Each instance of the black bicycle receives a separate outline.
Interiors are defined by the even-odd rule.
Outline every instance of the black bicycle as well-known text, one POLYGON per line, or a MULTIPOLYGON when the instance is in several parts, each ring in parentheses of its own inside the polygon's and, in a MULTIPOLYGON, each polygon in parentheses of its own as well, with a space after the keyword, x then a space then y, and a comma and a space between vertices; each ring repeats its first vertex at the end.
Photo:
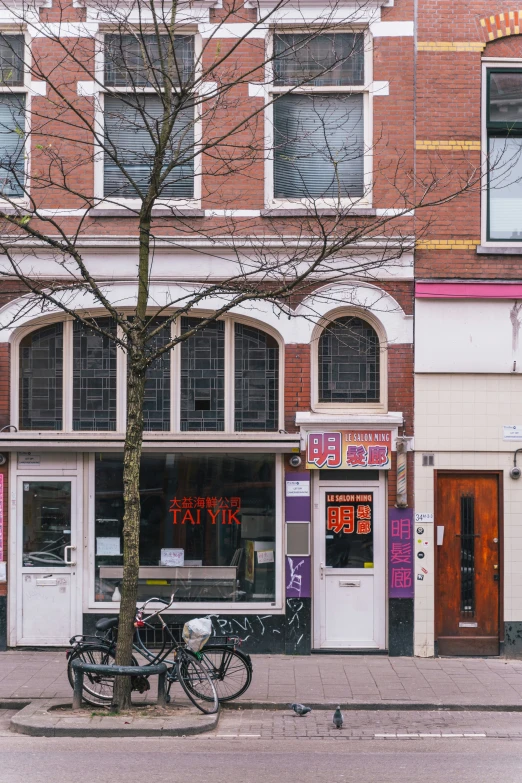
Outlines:
MULTIPOLYGON (((167 701, 170 701, 170 690, 174 682, 179 682, 190 701, 201 711, 206 714, 214 714, 219 708, 219 702, 215 686, 207 666, 203 664, 199 653, 194 653, 188 649, 182 640, 176 638, 163 620, 160 609, 143 620, 143 609, 136 616, 133 646, 134 651, 144 657, 149 665, 165 662, 170 666, 167 672, 167 701), (165 639, 159 651, 149 649, 143 642, 144 628, 151 627, 150 620, 155 617, 159 618, 165 639)), ((80 660, 87 663, 114 665, 117 636, 118 617, 100 619, 95 626, 101 636, 75 636, 70 641, 72 649, 67 652, 69 682, 74 688, 74 672, 72 666, 73 660, 80 660)), ((83 694, 84 701, 94 706, 108 706, 112 700, 114 677, 109 673, 100 675, 86 672, 84 679, 83 694)), ((131 688, 142 693, 149 689, 148 677, 142 675, 131 678, 131 688)), ((149 599, 153 601, 161 601, 167 608, 171 605, 160 599, 149 599)), ((132 665, 139 665, 137 658, 132 656, 132 665)))

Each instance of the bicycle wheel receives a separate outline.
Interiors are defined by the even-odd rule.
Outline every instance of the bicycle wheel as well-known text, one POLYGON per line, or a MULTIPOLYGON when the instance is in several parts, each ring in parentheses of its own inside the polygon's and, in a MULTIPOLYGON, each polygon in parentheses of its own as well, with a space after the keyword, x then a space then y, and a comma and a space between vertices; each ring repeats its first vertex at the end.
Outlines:
POLYGON ((219 702, 214 684, 210 677, 206 667, 194 656, 190 656, 182 649, 178 649, 176 663, 176 668, 177 678, 186 694, 191 701, 199 710, 206 714, 213 714, 217 712, 219 708, 219 702))
POLYGON ((202 649, 203 663, 207 668, 216 690, 220 702, 231 701, 239 697, 249 688, 252 678, 252 667, 249 656, 225 645, 211 645, 202 649))
MULTIPOLYGON (((108 706, 112 700, 114 677, 107 675, 101 675, 85 672, 84 676, 82 697, 85 702, 94 706, 108 706)), ((115 656, 108 646, 101 645, 86 645, 73 650, 68 660, 68 678, 72 688, 74 688, 74 671, 71 665, 75 659, 86 663, 102 665, 113 665, 115 656)))

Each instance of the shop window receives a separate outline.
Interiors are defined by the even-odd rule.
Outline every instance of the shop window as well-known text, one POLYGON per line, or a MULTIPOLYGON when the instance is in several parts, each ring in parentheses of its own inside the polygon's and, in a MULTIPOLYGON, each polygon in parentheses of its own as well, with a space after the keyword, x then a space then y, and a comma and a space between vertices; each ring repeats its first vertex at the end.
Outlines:
POLYGON ((194 58, 194 41, 192 35, 176 38, 174 69, 168 74, 164 66, 169 38, 165 36, 144 35, 139 37, 108 35, 105 40, 105 85, 113 89, 104 98, 105 153, 104 158, 104 194, 106 198, 141 199, 149 187, 155 149, 154 135, 164 115, 165 103, 158 91, 169 90, 173 93, 171 116, 172 128, 168 142, 168 149, 162 174, 161 199, 194 198, 194 161, 193 157, 195 109, 193 103, 178 104, 174 91, 181 83, 185 89, 193 78, 194 58))
MULTIPOLYGON (((116 345, 113 340, 78 322, 74 322, 73 329, 73 430, 116 430, 116 345)), ((97 324, 100 328, 114 334, 116 329, 110 319, 98 319, 97 324)))
MULTIPOLYGON (((140 532, 140 572, 138 600, 142 601, 155 596, 167 599, 174 592, 178 602, 273 602, 275 598, 276 550, 275 506, 275 456, 268 454, 204 455, 182 454, 144 454, 141 461, 140 482, 141 515, 140 532)), ((95 601, 117 600, 122 573, 123 485, 123 455, 99 453, 95 459, 95 601)))
POLYGON ((318 401, 322 403, 336 404, 343 403, 362 404, 380 402, 380 347, 378 334, 369 323, 357 317, 347 316, 335 320, 324 329, 319 339, 318 356, 318 384, 319 388, 318 401))
MULTIPOLYGON (((148 431, 169 431, 171 418, 170 413, 171 402, 170 387, 171 360, 170 353, 167 351, 154 361, 147 371, 145 385, 145 399, 143 408, 144 422, 144 429, 148 431)), ((170 326, 166 326, 149 341, 149 351, 152 352, 160 349, 168 344, 171 339, 170 326)), ((157 326, 158 322, 152 325, 157 326)))
POLYGON ((24 195, 25 177, 25 114, 26 96, 24 91, 24 38, 20 35, 0 35, 0 194, 8 198, 19 198, 24 195))
POLYGON ((511 69, 488 69, 487 74, 488 83, 487 120, 489 172, 488 187, 488 240, 513 241, 522 241, 522 231, 520 223, 520 216, 522 209, 522 71, 511 69))
MULTIPOLYGON (((181 431, 220 431, 224 430, 225 333, 225 325, 223 321, 217 321, 206 326, 181 343, 181 431)), ((181 329, 183 333, 199 324, 199 319, 189 318, 181 318, 181 329)))
POLYGON ((364 193, 364 34, 335 33, 311 36, 307 34, 274 35, 274 79, 273 92, 282 94, 275 100, 273 112, 274 122, 274 199, 288 199, 361 198, 364 193), (306 86, 306 93, 298 91, 306 86))
POLYGON ((20 429, 37 430, 61 430, 63 425, 63 323, 55 323, 32 332, 22 339, 20 344, 19 391, 20 416, 19 423, 20 429))
POLYGON ((265 431, 278 430, 279 368, 279 346, 273 337, 253 327, 236 322, 235 327, 235 431, 265 431))

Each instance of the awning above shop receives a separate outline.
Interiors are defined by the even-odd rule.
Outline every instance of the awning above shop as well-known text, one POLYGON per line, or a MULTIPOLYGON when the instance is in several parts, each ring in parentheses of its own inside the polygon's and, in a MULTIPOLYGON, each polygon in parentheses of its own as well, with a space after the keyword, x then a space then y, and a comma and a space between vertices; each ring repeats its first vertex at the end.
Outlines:
MULTIPOLYGON (((145 433, 143 440, 143 450, 164 452, 219 451, 239 452, 247 449, 261 453, 286 453, 299 452, 300 446, 299 433, 199 433, 190 432, 177 434, 169 433, 145 433)), ((85 432, 63 433, 24 431, 0 433, 0 452, 66 451, 71 452, 123 451, 124 438, 122 433, 99 433, 85 432)))

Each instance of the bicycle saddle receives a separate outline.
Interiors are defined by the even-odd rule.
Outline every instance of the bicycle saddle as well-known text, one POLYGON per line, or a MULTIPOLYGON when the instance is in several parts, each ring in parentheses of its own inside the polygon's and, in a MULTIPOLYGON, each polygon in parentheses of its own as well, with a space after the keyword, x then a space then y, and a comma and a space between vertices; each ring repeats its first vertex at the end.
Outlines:
POLYGON ((95 626, 97 630, 101 631, 105 631, 109 629, 118 625, 118 617, 110 617, 106 618, 103 618, 97 621, 95 626))

